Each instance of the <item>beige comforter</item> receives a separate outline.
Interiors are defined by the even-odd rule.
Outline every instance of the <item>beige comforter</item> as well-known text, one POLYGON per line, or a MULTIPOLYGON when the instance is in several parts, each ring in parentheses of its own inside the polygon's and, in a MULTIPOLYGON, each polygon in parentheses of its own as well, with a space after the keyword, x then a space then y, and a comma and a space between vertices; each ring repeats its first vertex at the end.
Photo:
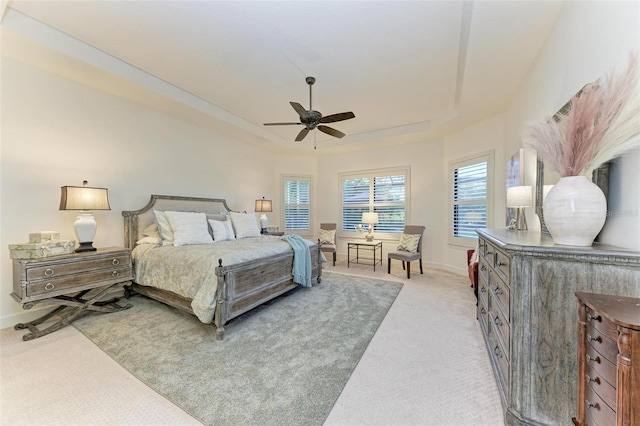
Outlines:
MULTIPOLYGON (((143 244, 136 246, 132 253, 135 282, 141 285, 150 286, 170 291, 193 300, 191 306, 197 317, 205 324, 213 321, 216 303, 217 277, 214 271, 220 258, 226 266, 292 251, 291 245, 277 236, 262 236, 229 241, 221 241, 210 244, 190 245, 177 247, 143 244)), ((309 245, 313 245, 312 241, 305 240, 309 245)))

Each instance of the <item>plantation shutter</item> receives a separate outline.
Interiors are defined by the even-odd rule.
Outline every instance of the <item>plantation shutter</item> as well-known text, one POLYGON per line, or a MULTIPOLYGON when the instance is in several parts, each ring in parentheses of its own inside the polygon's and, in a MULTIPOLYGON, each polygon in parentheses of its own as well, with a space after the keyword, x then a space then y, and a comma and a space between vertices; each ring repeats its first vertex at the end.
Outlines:
POLYGON ((379 223, 375 226, 376 232, 391 233, 403 233, 405 222, 405 175, 391 175, 374 177, 373 196, 374 211, 378 213, 379 223))
POLYGON ((284 182, 284 227, 285 231, 310 231, 310 179, 295 179, 287 178, 284 182))
POLYGON ((456 237, 469 238, 477 238, 475 228, 483 228, 487 226, 487 161, 484 161, 455 168, 453 172, 453 234, 456 237))
POLYGON ((342 192, 343 205, 342 226, 344 231, 356 231, 356 225, 361 224, 362 214, 369 211, 370 185, 370 177, 357 177, 359 178, 343 179, 342 192))

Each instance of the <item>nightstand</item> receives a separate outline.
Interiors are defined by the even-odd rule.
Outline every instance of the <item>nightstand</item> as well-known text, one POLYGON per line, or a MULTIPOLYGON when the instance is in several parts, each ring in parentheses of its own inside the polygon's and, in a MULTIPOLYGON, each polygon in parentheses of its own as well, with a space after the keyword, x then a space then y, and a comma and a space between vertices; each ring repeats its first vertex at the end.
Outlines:
POLYGON ((271 232, 266 232, 261 235, 265 235, 278 236, 283 236, 284 234, 284 232, 278 231, 269 231, 271 232))
POLYGON ((23 340, 27 341, 53 332, 69 324, 85 311, 112 312, 128 309, 131 305, 121 306, 117 304, 118 298, 100 301, 103 296, 110 292, 121 288, 132 281, 132 266, 130 250, 119 247, 110 247, 91 252, 76 253, 36 259, 15 259, 13 263, 13 292, 11 296, 27 310, 36 305, 61 305, 54 310, 31 322, 15 324, 15 330, 29 329, 30 333, 24 335, 23 340), (57 315, 60 320, 40 331, 37 326, 57 315))

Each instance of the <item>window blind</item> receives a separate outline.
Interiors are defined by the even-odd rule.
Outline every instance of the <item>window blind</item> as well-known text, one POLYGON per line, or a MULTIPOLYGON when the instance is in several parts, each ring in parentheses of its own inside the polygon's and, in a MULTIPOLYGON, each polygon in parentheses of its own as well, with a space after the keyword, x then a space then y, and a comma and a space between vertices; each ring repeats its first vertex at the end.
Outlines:
POLYGON ((456 237, 469 238, 478 238, 475 229, 486 227, 487 221, 487 161, 484 161, 467 165, 453 169, 453 235, 456 237))
POLYGON ((286 231, 310 231, 310 181, 307 179, 285 179, 283 187, 284 191, 284 227, 286 231))

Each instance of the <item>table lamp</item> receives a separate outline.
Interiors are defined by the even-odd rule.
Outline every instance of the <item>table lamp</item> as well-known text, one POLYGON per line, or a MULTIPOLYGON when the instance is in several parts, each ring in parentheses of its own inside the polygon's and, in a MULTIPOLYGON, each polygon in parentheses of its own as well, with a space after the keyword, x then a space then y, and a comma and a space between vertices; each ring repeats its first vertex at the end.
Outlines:
POLYGON ((74 228, 80 245, 74 252, 96 251, 92 244, 97 228, 97 224, 91 211, 96 210, 110 210, 108 198, 108 190, 104 188, 87 187, 88 182, 85 180, 82 187, 74 186, 62 186, 60 204, 59 210, 78 210, 80 211, 74 224, 74 228))
POLYGON ((373 233, 374 224, 378 224, 378 213, 370 212, 365 212, 362 216, 362 222, 366 224, 369 224, 368 232, 365 236, 366 241, 373 241, 374 238, 373 233))
POLYGON ((528 230, 524 208, 532 206, 532 186, 516 186, 507 188, 507 207, 517 208, 516 221, 516 230, 528 230))
POLYGON ((261 233, 263 234, 267 233, 267 229, 268 219, 265 213, 268 212, 272 212, 272 200, 267 200, 263 197, 262 199, 255 201, 255 212, 259 212, 262 213, 259 219, 261 226, 261 233))

